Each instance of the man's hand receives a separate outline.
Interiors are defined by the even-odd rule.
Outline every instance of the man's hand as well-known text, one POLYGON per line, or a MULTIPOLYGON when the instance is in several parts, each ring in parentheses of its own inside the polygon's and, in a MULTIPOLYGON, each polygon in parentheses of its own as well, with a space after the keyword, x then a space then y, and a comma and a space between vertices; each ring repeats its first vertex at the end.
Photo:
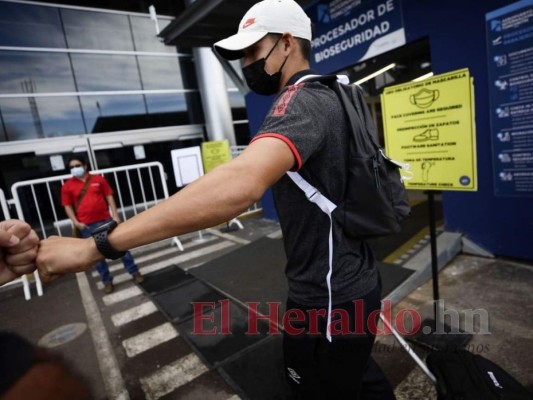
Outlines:
POLYGON ((50 282, 67 273, 81 272, 87 270, 103 258, 97 249, 93 238, 83 239, 52 236, 47 239, 40 242, 39 250, 36 261, 40 276, 43 282, 50 282))
POLYGON ((75 225, 75 227, 81 231, 87 228, 87 225, 86 224, 81 222, 77 222, 75 225))
POLYGON ((9 220, 0 222, 0 285, 13 280, 24 274, 30 273, 35 270, 35 260, 39 243, 39 239, 37 235, 26 222, 18 220, 9 220))

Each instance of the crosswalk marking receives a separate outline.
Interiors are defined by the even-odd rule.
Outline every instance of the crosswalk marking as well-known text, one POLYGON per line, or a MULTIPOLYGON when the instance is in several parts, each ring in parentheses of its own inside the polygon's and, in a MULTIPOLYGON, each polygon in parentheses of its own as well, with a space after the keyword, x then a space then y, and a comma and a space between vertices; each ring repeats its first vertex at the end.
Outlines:
MULTIPOLYGON (((144 262, 170 254, 184 254, 178 250, 174 247, 168 247, 158 251, 134 257, 136 263, 140 264, 144 262)), ((184 244, 183 246, 185 250, 196 247, 201 245, 218 239, 216 236, 207 236, 203 242, 196 242, 192 241, 184 244)), ((109 272, 115 272, 124 268, 124 267, 120 259, 109 263, 109 272)), ((96 270, 92 272, 92 277, 98 277, 98 273, 96 270)))
POLYGON ((110 341, 108 333, 104 326, 100 312, 89 286, 89 282, 85 273, 77 273, 76 277, 89 328, 95 347, 96 356, 102 375, 104 386, 109 397, 118 400, 129 400, 130 398, 114 351, 110 341))
MULTIPOLYGON (((217 243, 203 248, 160 261, 156 263, 140 268, 140 272, 145 275, 167 267, 172 264, 177 264, 192 260, 193 259, 216 252, 235 245, 235 243, 227 241, 217 243)), ((132 279, 131 275, 127 273, 123 273, 112 278, 114 284, 122 283, 132 279)), ((97 282, 97 288, 101 290, 104 286, 102 282, 97 282)))
POLYGON ((108 306, 130 299, 143 293, 140 288, 136 286, 132 286, 130 287, 113 293, 108 295, 103 296, 102 300, 106 306, 108 306))
MULTIPOLYGON (((201 257, 219 252, 248 241, 242 239, 238 241, 233 238, 225 237, 222 241, 219 235, 206 237, 207 241, 199 242, 189 242, 184 246, 189 250, 185 253, 177 252, 175 248, 164 247, 157 251, 153 251, 148 254, 140 253, 135 257, 136 263, 146 265, 140 268, 140 272, 145 275, 166 268, 173 264, 191 264, 188 269, 203 265, 210 257, 201 257), (205 242, 213 242, 206 246, 205 242)), ((159 399, 195 379, 209 370, 196 354, 192 353, 161 367, 157 366, 157 370, 138 379, 147 399, 159 399)), ((104 304, 109 307, 137 297, 135 306, 117 313, 110 316, 111 321, 115 327, 119 328, 147 316, 158 312, 156 304, 146 297, 142 289, 138 285, 127 283, 123 289, 102 297, 104 304)), ((128 358, 135 360, 138 355, 154 351, 160 351, 164 348, 158 346, 165 343, 171 343, 179 337, 179 333, 171 323, 167 322, 121 341, 122 346, 128 358)), ((110 271, 115 271, 114 283, 130 282, 132 278, 124 269, 121 261, 110 263, 110 271)), ((238 395, 228 395, 227 400, 241 400, 238 395)), ((98 274, 95 270, 92 275, 95 280, 99 281, 98 274)), ((103 289, 103 283, 96 282, 97 289, 103 289)))
POLYGON ((244 244, 248 244, 252 241, 245 239, 241 238, 231 234, 221 232, 216 229, 210 228, 206 230, 206 231, 211 234, 234 242, 237 243, 244 244))
POLYGON ((148 400, 156 400, 173 391, 208 371, 208 369, 194 353, 190 354, 179 359, 172 363, 161 368, 152 374, 140 379, 141 385, 148 400))
POLYGON ((163 324, 132 337, 125 340, 122 343, 127 355, 131 358, 141 353, 177 337, 179 335, 175 328, 168 322, 163 324))
MULTIPOLYGON (((158 251, 159 252, 136 257, 134 259, 137 264, 156 258, 164 256, 171 254, 180 254, 176 248, 169 248, 164 250, 158 251)), ((109 272, 115 272, 124 269, 124 265, 122 263, 120 259, 117 259, 114 263, 109 265, 109 272)), ((94 278, 100 276, 96 270, 91 273, 94 278)))
POLYGON ((118 327, 139 319, 151 314, 157 312, 157 309, 153 302, 148 301, 137 306, 111 316, 111 319, 115 327, 118 327))

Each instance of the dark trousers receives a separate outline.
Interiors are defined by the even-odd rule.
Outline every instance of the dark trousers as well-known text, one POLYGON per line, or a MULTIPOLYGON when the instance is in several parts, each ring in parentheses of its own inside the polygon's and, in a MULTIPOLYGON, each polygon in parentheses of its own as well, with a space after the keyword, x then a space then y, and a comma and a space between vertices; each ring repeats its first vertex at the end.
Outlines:
MULTIPOLYGON (((285 362, 285 374, 295 400, 311 400, 315 399, 340 400, 372 399, 391 400, 395 398, 390 385, 377 364, 370 356, 375 337, 368 329, 367 323, 369 315, 374 311, 380 309, 380 285, 361 299, 358 305, 354 302, 350 302, 333 306, 332 319, 332 325, 336 328, 332 335, 332 343, 326 339, 326 318, 319 318, 315 328, 314 316, 317 308, 299 305, 288 299, 287 310, 293 310, 293 315, 305 316, 305 320, 294 319, 290 324, 290 329, 284 328, 283 347, 285 362)), ((327 312, 327 307, 323 312, 323 316, 327 312)))

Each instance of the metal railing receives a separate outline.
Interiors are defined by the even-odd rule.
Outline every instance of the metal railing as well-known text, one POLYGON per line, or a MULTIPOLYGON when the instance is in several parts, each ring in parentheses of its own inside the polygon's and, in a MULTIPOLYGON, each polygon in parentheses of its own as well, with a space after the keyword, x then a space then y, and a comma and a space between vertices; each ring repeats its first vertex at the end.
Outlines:
MULTIPOLYGON (((46 238, 51 235, 72 236, 72 223, 65 213, 60 201, 61 186, 73 175, 64 175, 18 182, 12 186, 11 191, 18 218, 31 224, 41 238, 46 238)), ((169 197, 165 174, 161 163, 157 162, 146 163, 91 171, 91 174, 103 175, 114 189, 117 206, 117 210, 124 221, 169 197)), ((38 273, 34 273, 39 295, 42 295, 42 285, 38 273)), ((184 248, 178 237, 173 237, 173 242, 182 252, 184 248)))
MULTIPOLYGON (((41 238, 46 238, 51 235, 68 236, 72 235, 72 223, 65 213, 60 201, 62 187, 66 180, 71 179, 71 174, 18 182, 11 187, 12 201, 15 207, 18 218, 27 222, 31 225, 41 238)), ((104 176, 115 190, 115 199, 117 203, 117 210, 124 221, 169 197, 165 174, 162 164, 158 162, 146 163, 91 171, 91 174, 98 174, 104 176)), ((3 215, 9 216, 9 208, 3 192, 0 191, 3 215)), ((262 211, 261 204, 256 203, 239 217, 262 211)), ((231 146, 232 158, 237 157, 247 146, 231 146)), ((34 273, 38 294, 42 296, 42 286, 38 273, 34 273)), ((26 275, 23 277, 26 298, 29 299, 29 288, 26 275)), ((178 237, 173 237, 173 242, 182 252, 184 248, 178 237)), ((235 224, 240 228, 244 228, 238 219, 233 219, 229 224, 235 224)))
MULTIPOLYGON (((5 285, 14 284, 20 282, 23 284, 23 288, 24 296, 26 300, 31 300, 31 294, 29 280, 27 275, 22 275, 20 278, 13 281, 5 285)), ((4 193, 2 189, 0 189, 0 203, 3 216, 5 220, 11 219, 9 207, 4 193)), ((37 291, 41 297, 43 293, 42 289, 42 285, 39 278, 38 282, 36 277, 37 291)))
MULTIPOLYGON (((60 236, 69 236, 72 232, 72 223, 65 214, 60 202, 60 192, 65 181, 71 178, 70 174, 64 175, 18 182, 13 185, 11 190, 18 217, 32 223, 36 222, 33 226, 43 238, 47 238, 50 234, 56 234, 60 236)), ((124 221, 169 197, 165 175, 162 165, 158 162, 140 164, 96 170, 90 173, 104 176, 114 189, 118 212, 124 221)))

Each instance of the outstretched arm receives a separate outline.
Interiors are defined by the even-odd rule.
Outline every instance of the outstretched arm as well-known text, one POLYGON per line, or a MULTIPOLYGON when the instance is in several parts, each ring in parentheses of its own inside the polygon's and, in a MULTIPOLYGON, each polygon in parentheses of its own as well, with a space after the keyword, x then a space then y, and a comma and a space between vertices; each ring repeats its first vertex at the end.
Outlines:
MULTIPOLYGON (((263 138, 252 143, 238 158, 217 168, 191 184, 165 201, 121 224, 109 236, 109 242, 118 250, 125 250, 171 237, 217 225, 235 217, 259 200, 263 193, 294 165, 295 161, 292 151, 283 141, 275 138, 263 138)), ((78 239, 53 237, 41 242, 37 263, 45 281, 55 274, 84 271, 102 258, 96 247, 93 239, 78 239)))

